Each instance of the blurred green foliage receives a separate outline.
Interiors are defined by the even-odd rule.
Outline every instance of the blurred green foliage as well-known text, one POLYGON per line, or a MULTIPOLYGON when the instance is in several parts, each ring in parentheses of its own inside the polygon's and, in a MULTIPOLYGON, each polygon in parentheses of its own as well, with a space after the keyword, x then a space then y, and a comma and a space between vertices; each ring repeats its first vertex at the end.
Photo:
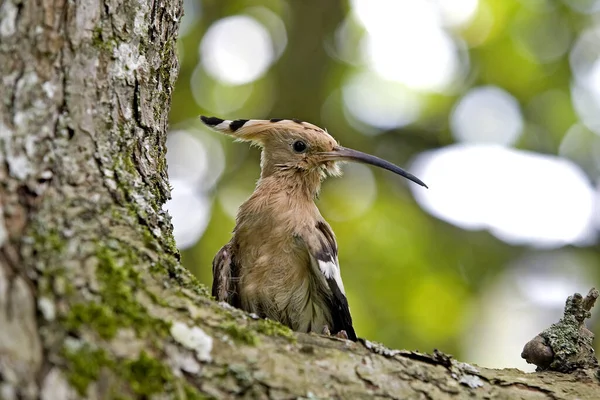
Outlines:
MULTIPOLYGON (((270 0, 243 1, 195 0, 201 4, 199 17, 179 42, 182 57, 181 70, 172 105, 171 120, 173 126, 194 125, 198 115, 215 113, 209 106, 217 91, 220 102, 235 102, 247 97, 233 114, 216 116, 230 119, 253 118, 295 117, 323 126, 345 145, 383 156, 400 165, 407 165, 416 153, 453 143, 448 124, 448 117, 455 102, 469 87, 490 84, 502 87, 519 100, 527 123, 516 147, 557 155, 562 138, 577 118, 570 99, 571 72, 567 53, 552 62, 541 63, 524 50, 514 33, 524 31, 539 18, 554 18, 567 24, 572 39, 589 23, 591 16, 576 13, 559 1, 482 0, 477 14, 470 24, 451 34, 460 36, 469 47, 471 65, 467 84, 455 93, 426 95, 426 110, 418 122, 403 128, 386 131, 374 136, 365 135, 344 117, 340 90, 346 76, 361 67, 342 62, 328 53, 337 28, 349 11, 350 4, 340 0, 307 0, 286 2, 270 0), (244 13, 256 6, 266 7, 282 18, 287 29, 288 43, 282 56, 263 77, 251 83, 235 86, 220 83, 198 69, 198 46, 210 24, 229 15, 244 13), (202 109, 194 100, 193 90, 207 99, 202 109), (531 102, 535 97, 549 90, 553 91, 540 101, 531 102)), ((430 351, 436 347, 461 357, 463 343, 461 338, 474 322, 467 318, 478 306, 482 293, 500 278, 511 261, 534 250, 505 243, 485 231, 466 231, 435 218, 421 209, 407 190, 407 183, 382 171, 371 169, 376 178, 377 198, 359 217, 333 220, 332 216, 344 212, 344 206, 336 200, 331 181, 325 183, 318 203, 325 218, 329 220, 338 238, 342 272, 358 335, 395 347, 430 351)), ((225 210, 218 196, 233 189, 249 195, 259 174, 259 151, 206 132, 220 140, 225 149, 226 171, 214 191, 210 223, 197 245, 183 252, 183 262, 208 286, 211 282, 211 262, 214 255, 230 238, 235 221, 225 210)), ((597 243, 591 246, 594 261, 600 266, 597 243)), ((358 182, 354 190, 362 191, 358 182)))

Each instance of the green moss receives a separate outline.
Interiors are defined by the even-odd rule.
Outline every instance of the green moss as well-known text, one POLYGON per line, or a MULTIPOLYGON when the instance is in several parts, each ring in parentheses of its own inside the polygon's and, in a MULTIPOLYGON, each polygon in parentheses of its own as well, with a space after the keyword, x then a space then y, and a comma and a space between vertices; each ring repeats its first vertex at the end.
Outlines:
POLYGON ((133 149, 131 149, 123 154, 122 158, 121 156, 122 164, 126 171, 132 174, 138 174, 138 171, 135 163, 133 160, 133 149))
POLYGON ((207 298, 211 297, 209 289, 204 285, 199 282, 196 277, 192 275, 189 271, 186 270, 188 275, 184 281, 179 281, 180 285, 185 288, 191 290, 200 296, 207 298))
POLYGON ((67 364, 67 378, 69 382, 81 396, 85 397, 89 384, 96 381, 99 377, 102 367, 112 371, 115 377, 123 381, 130 389, 131 393, 123 393, 121 384, 117 383, 112 389, 113 396, 124 398, 148 398, 155 394, 166 393, 174 396, 179 392, 177 388, 181 386, 185 393, 187 399, 208 399, 205 395, 189 384, 184 380, 178 380, 167 365, 143 351, 136 359, 119 361, 111 358, 103 349, 94 349, 89 345, 85 344, 81 348, 71 351, 65 349, 64 354, 67 364))
POLYGON ((142 234, 144 243, 149 249, 158 250, 157 246, 157 242, 153 235, 148 228, 144 226, 142 230, 142 234))
POLYGON ((62 252, 65 246, 65 240, 59 232, 55 230, 51 230, 46 234, 44 238, 46 243, 46 248, 48 248, 56 253, 62 252))
POLYGON ((168 302, 162 298, 157 295, 157 294, 150 290, 145 291, 145 292, 155 304, 166 308, 171 307, 173 306, 168 302))
POLYGON ((120 325, 118 320, 110 308, 96 303, 77 303, 71 307, 70 311, 66 318, 65 325, 66 329, 70 331, 76 331, 80 330, 82 325, 90 325, 103 339, 110 339, 114 337, 120 325))
POLYGON ((275 321, 266 319, 262 319, 257 322, 256 327, 256 331, 259 333, 271 336, 280 336, 286 338, 292 342, 296 342, 296 337, 293 332, 290 328, 275 321))
POLYGON ((179 257, 179 249, 178 249, 173 235, 172 228, 170 225, 167 231, 168 232, 163 232, 164 234, 162 237, 162 243, 163 247, 169 254, 176 255, 179 257))
POLYGON ((27 236, 33 243, 33 256, 40 266, 39 271, 41 276, 38 280, 39 295, 42 296, 54 297, 55 295, 62 296, 69 295, 75 292, 71 280, 66 277, 67 271, 61 261, 61 255, 66 248, 68 240, 57 229, 49 229, 43 224, 34 222, 31 226, 27 236))
POLYGON ((254 332, 247 328, 240 326, 234 322, 227 322, 222 327, 229 336, 236 341, 253 346, 255 346, 259 343, 259 339, 254 332))
POLYGON ((183 267, 171 257, 164 257, 161 262, 153 263, 150 268, 151 272, 156 275, 168 275, 169 278, 173 280, 181 287, 189 290, 198 295, 207 299, 211 297, 209 289, 205 285, 201 284, 198 280, 190 271, 183 267))
POLYGON ((102 27, 98 26, 94 28, 92 35, 92 46, 96 48, 106 52, 113 53, 114 48, 116 44, 115 40, 107 39, 103 39, 103 32, 102 27))
POLYGON ((210 397, 200 392, 195 388, 188 384, 185 384, 184 387, 185 399, 188 400, 205 400, 214 399, 214 397, 210 397))
POLYGON ((97 255, 99 261, 96 272, 97 278, 102 287, 101 292, 103 306, 108 307, 114 314, 117 326, 126 326, 135 329, 138 334, 143 334, 147 332, 164 336, 168 335, 170 324, 163 320, 150 317, 145 309, 135 298, 135 291, 140 290, 142 286, 140 277, 136 269, 139 261, 130 249, 119 257, 116 252, 102 247, 97 255))
POLYGON ((115 365, 104 350, 100 349, 93 349, 88 345, 84 345, 83 347, 75 351, 64 350, 64 356, 67 363, 67 380, 77 391, 81 396, 85 396, 89 384, 97 380, 99 376, 101 369, 105 367, 112 369, 115 365))
POLYGON ((101 337, 108 340, 113 338, 120 328, 128 327, 136 331, 140 336, 148 335, 167 337, 170 327, 170 323, 161 319, 151 317, 146 310, 135 298, 136 291, 141 290, 148 294, 155 303, 160 303, 159 298, 152 292, 146 291, 136 270, 138 259, 130 252, 125 252, 119 256, 117 251, 102 247, 97 253, 98 263, 96 270, 96 275, 100 288, 99 294, 101 298, 99 302, 77 303, 73 304, 69 312, 64 319, 65 326, 69 331, 74 332, 81 330, 83 326, 89 327, 101 337))
POLYGON ((155 393, 172 390, 172 382, 174 378, 169 368, 155 358, 149 356, 146 352, 142 352, 136 361, 128 361, 123 364, 123 374, 125 378, 129 383, 134 393, 141 396, 148 396, 155 393))
POLYGON ((34 248, 36 252, 40 254, 51 254, 55 256, 61 253, 65 249, 66 243, 66 239, 57 230, 53 229, 48 230, 42 226, 36 226, 33 231, 34 248))

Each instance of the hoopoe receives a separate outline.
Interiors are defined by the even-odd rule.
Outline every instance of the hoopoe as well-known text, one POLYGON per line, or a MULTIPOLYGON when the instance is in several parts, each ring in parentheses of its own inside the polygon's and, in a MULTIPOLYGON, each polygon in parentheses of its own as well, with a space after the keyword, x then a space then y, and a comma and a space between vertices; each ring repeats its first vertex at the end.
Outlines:
POLYGON ((332 229, 323 218, 314 202, 324 178, 328 175, 337 176, 341 174, 337 161, 352 161, 366 163, 386 169, 426 187, 422 181, 399 167, 380 158, 337 145, 337 141, 324 130, 312 124, 294 119, 248 120, 240 119, 232 121, 202 116, 201 120, 212 129, 261 147, 261 174, 253 194, 241 206, 238 212, 232 238, 216 255, 213 261, 213 275, 212 294, 215 298, 262 317, 278 321, 296 331, 336 334, 340 337, 357 340, 339 268, 337 243, 332 229))

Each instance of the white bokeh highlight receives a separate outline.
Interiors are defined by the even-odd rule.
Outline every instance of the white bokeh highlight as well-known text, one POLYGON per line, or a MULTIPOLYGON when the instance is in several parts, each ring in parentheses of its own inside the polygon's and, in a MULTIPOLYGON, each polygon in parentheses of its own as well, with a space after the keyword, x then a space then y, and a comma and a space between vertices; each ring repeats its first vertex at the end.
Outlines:
POLYGON ((274 49, 270 35, 266 28, 252 17, 241 15, 237 15, 220 19, 210 27, 204 36, 200 45, 201 62, 209 75, 218 80, 228 84, 239 85, 251 82, 262 76, 268 69, 274 60, 274 49))
POLYGON ((563 137, 558 149, 558 155, 574 162, 578 165, 591 177, 596 177, 600 178, 600 135, 596 134, 580 123, 572 125, 563 137))
POLYGON ((450 127, 455 138, 459 141, 471 143, 493 143, 505 145, 511 145, 517 140, 523 129, 523 117, 517 100, 507 92, 497 87, 491 86, 472 88, 459 101, 450 116, 450 127))
POLYGON ((377 197, 377 187, 374 175, 370 167, 354 163, 349 163, 343 166, 344 176, 339 179, 330 178, 325 183, 323 190, 320 195, 319 204, 326 218, 336 221, 344 221, 359 218, 370 209, 377 197))
POLYGON ((595 12, 600 11, 600 0, 561 0, 566 4, 574 10, 581 13, 590 14, 595 12))
POLYGON ((185 36, 193 29, 197 22, 201 18, 202 12, 202 3, 196 0, 183 0, 183 7, 185 11, 180 23, 179 30, 179 37, 181 38, 185 36))
POLYGON ((223 172, 225 163, 223 151, 219 142, 202 131, 191 128, 186 130, 177 130, 170 132, 167 138, 167 158, 172 198, 165 204, 165 208, 172 217, 175 241, 179 249, 184 249, 194 245, 204 232, 210 219, 211 202, 208 193, 216 183, 223 172))
POLYGON ((273 46, 274 56, 277 60, 283 53, 287 46, 288 40, 286 28, 284 21, 280 17, 280 16, 266 7, 258 6, 256 7, 252 7, 246 10, 246 13, 261 23, 269 31, 273 46))
POLYGON ((401 83, 414 90, 429 92, 443 92, 451 86, 462 71, 462 61, 456 44, 444 29, 442 14, 433 1, 351 0, 353 14, 364 27, 366 31, 362 46, 368 65, 385 79, 401 83))
POLYGON ((584 123, 592 130, 600 135, 600 46, 597 45, 600 41, 600 26, 595 26, 583 32, 578 38, 570 53, 569 59, 571 68, 575 79, 572 85, 571 92, 575 109, 584 123))
POLYGON ((170 182, 172 189, 171 193, 172 197, 166 204, 166 208, 171 216, 174 230, 174 236, 178 249, 185 249, 194 245, 198 240, 207 227, 209 220, 211 203, 205 194, 199 191, 184 181, 176 179, 171 179, 170 182))
POLYGON ((510 149, 495 145, 455 145, 424 153, 417 158, 411 170, 430 186, 430 190, 412 190, 420 206, 435 216, 465 229, 486 229, 501 240, 514 245, 525 244, 541 247, 557 247, 568 244, 583 245, 588 244, 597 237, 593 225, 595 209, 594 191, 587 177, 579 167, 570 161, 557 157, 510 149))
POLYGON ((418 95, 397 83, 387 81, 370 72, 364 72, 351 76, 343 86, 342 93, 345 110, 362 122, 381 129, 390 129, 405 126, 417 120, 421 111, 421 99, 418 95))
POLYGON ((575 82, 571 86, 571 94, 572 100, 575 110, 583 123, 591 130, 600 136, 600 97, 596 95, 590 86, 589 86, 575 82))
POLYGON ((576 292, 585 291, 596 278, 591 272, 595 270, 594 258, 571 250, 567 249, 545 253, 527 255, 513 262, 511 269, 516 279, 515 283, 520 292, 520 296, 537 306, 562 311, 567 297, 576 292), (569 265, 568 269, 564 268, 569 265))
POLYGON ((577 80, 583 83, 591 84, 596 89, 600 90, 600 48, 597 46, 600 39, 600 26, 595 26, 582 32, 573 46, 569 56, 570 66, 577 80))
POLYGON ((563 57, 571 45, 572 41, 572 36, 570 24, 566 17, 556 9, 538 9, 534 6, 531 8, 524 7, 515 15, 511 36, 520 49, 531 59, 535 62, 542 63, 547 63, 554 62, 563 57), (535 13, 532 9, 536 9, 535 13))
POLYGON ((433 0, 441 16, 444 25, 451 27, 460 27, 468 24, 472 19, 477 11, 479 2, 478 0, 454 0, 450 1, 446 0, 433 0))
POLYGON ((594 215, 595 215, 595 223, 598 230, 600 231, 600 179, 598 179, 596 185, 596 189, 595 193, 596 199, 594 215))

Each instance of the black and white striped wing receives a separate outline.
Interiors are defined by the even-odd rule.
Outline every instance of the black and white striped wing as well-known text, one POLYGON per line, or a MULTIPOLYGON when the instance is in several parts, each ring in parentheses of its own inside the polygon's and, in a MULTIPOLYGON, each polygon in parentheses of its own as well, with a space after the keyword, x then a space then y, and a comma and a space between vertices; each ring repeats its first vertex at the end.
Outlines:
POLYGON ((212 296, 219 301, 224 301, 235 307, 240 308, 241 305, 238 288, 239 276, 239 268, 235 261, 235 255, 231 243, 228 243, 217 253, 213 260, 213 273, 212 296))
POLYGON ((329 297, 327 301, 331 313, 333 326, 331 328, 332 335, 342 330, 346 331, 347 335, 350 340, 356 341, 357 337, 353 327, 352 320, 341 276, 338 258, 338 252, 337 245, 334 234, 328 224, 322 220, 316 223, 316 231, 318 240, 308 240, 311 260, 323 275, 327 283, 329 291, 329 297))

